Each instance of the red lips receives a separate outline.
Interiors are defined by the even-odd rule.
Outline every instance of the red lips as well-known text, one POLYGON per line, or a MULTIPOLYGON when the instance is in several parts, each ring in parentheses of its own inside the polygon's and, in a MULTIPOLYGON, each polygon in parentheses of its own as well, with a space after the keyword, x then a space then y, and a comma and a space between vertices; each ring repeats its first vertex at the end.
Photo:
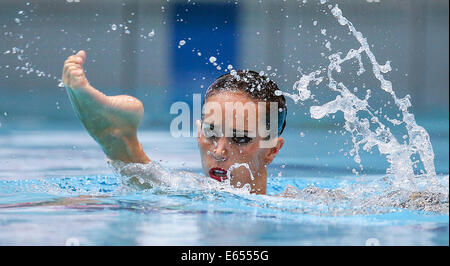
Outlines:
POLYGON ((214 167, 209 170, 209 176, 214 179, 220 182, 221 182, 227 179, 227 172, 226 170, 222 168, 214 167))

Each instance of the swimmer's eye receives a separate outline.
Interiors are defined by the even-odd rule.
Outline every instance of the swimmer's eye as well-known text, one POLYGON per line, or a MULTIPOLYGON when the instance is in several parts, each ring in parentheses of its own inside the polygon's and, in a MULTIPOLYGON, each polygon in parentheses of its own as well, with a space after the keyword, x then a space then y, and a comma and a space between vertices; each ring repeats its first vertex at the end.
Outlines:
POLYGON ((244 145, 249 143, 254 139, 246 136, 240 137, 235 136, 230 139, 235 143, 240 145, 244 145))
POLYGON ((205 137, 209 139, 213 139, 217 136, 215 136, 215 132, 211 130, 207 129, 203 130, 205 137))
POLYGON ((205 137, 211 140, 215 139, 217 134, 214 129, 214 125, 204 125, 203 130, 203 134, 204 132, 205 137))

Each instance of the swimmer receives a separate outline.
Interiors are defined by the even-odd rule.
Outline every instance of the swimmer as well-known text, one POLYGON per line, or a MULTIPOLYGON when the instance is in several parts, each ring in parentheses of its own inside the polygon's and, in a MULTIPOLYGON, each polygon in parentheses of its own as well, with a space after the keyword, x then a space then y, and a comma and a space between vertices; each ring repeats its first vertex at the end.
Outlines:
MULTIPOLYGON (((251 184, 251 193, 266 194, 267 178, 267 167, 275 158, 284 144, 284 139, 280 136, 286 124, 286 116, 287 110, 284 96, 275 94, 278 88, 273 81, 252 71, 235 71, 220 77, 208 88, 204 98, 204 105, 212 106, 219 109, 209 113, 203 112, 201 121, 196 121, 198 129, 197 139, 201 157, 202 167, 205 175, 220 182, 230 177, 230 184, 235 187, 241 188, 246 184, 251 184), (246 107, 263 103, 265 116, 259 111, 253 112, 243 109, 235 108, 230 122, 226 115, 227 103, 240 104, 246 107), (270 103, 276 103, 277 109, 276 126, 272 121, 270 103), (238 116, 242 116, 247 123, 238 123, 238 116), (270 135, 261 132, 265 129, 271 131, 270 135), (259 145, 269 141, 271 145, 259 145), (255 126, 263 123, 264 127, 255 126), (254 124, 247 121, 258 121, 254 124), (231 174, 227 176, 229 170, 231 174)), ((145 110, 141 101, 129 95, 108 96, 96 89, 88 82, 83 68, 86 58, 86 51, 80 51, 76 54, 68 57, 64 64, 62 79, 76 114, 92 138, 99 144, 106 155, 110 160, 128 163, 148 164, 150 161, 137 137, 137 131, 145 110)))

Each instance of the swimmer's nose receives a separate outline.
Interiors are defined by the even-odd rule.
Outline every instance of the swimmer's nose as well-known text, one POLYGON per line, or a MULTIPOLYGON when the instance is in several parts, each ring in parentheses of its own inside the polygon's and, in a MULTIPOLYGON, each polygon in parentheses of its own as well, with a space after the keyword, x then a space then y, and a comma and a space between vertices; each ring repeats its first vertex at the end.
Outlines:
POLYGON ((227 138, 222 137, 217 141, 217 145, 214 149, 213 152, 213 158, 219 161, 224 161, 226 160, 227 150, 227 138))

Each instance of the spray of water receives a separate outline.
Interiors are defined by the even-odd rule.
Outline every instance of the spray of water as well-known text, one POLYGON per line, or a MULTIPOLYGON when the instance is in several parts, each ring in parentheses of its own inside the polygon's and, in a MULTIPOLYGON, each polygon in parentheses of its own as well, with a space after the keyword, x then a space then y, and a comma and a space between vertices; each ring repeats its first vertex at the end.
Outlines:
POLYGON ((389 60, 385 65, 380 65, 371 51, 367 40, 342 13, 337 4, 333 7, 329 6, 333 15, 342 26, 347 26, 350 32, 356 39, 361 46, 356 49, 350 49, 343 58, 341 51, 328 56, 329 63, 325 77, 316 77, 322 73, 318 70, 304 76, 294 84, 294 90, 298 91, 298 94, 281 93, 295 101, 304 101, 310 98, 311 92, 308 88, 311 81, 316 81, 317 86, 326 77, 329 89, 338 94, 334 100, 321 105, 316 105, 309 108, 312 119, 320 119, 328 115, 341 111, 344 115, 345 123, 344 128, 352 135, 353 147, 350 152, 356 162, 361 166, 360 149, 369 152, 376 146, 381 154, 385 155, 390 165, 386 173, 393 177, 392 182, 393 186, 414 191, 434 185, 438 186, 440 183, 436 178, 434 163, 434 155, 429 136, 426 130, 417 124, 413 115, 407 110, 411 105, 409 94, 403 98, 397 98, 390 81, 385 79, 383 75, 391 70, 389 60), (365 98, 361 99, 353 93, 341 82, 336 81, 333 74, 341 72, 343 63, 350 60, 357 60, 359 67, 357 75, 361 75, 365 70, 362 60, 362 56, 367 56, 372 66, 373 74, 380 83, 380 88, 391 96, 394 103, 402 113, 402 121, 395 119, 387 119, 395 125, 404 124, 408 135, 403 143, 397 140, 387 125, 383 124, 375 114, 370 111, 368 101, 371 96, 371 91, 367 90, 365 98), (418 154, 426 172, 418 175, 413 172, 418 163, 410 158, 418 154), (370 118, 362 118, 363 113, 367 116, 370 118))
POLYGON ((153 161, 146 164, 134 163, 124 163, 120 161, 115 161, 107 159, 108 164, 112 169, 114 173, 119 179, 122 185, 120 189, 124 191, 136 189, 157 189, 166 193, 170 193, 174 191, 178 193, 183 191, 192 192, 202 191, 203 193, 228 192, 234 194, 249 195, 251 190, 250 184, 245 184, 240 188, 233 187, 230 182, 231 180, 230 176, 232 169, 243 166, 249 169, 247 164, 237 165, 233 165, 227 173, 228 179, 223 182, 218 182, 212 178, 207 178, 203 175, 186 171, 178 171, 167 169, 157 162, 153 161))
MULTIPOLYGON (((388 60, 383 66, 379 64, 370 48, 367 40, 343 14, 336 3, 335 7, 328 5, 329 9, 340 25, 348 27, 349 31, 361 46, 350 50, 342 57, 342 52, 333 53, 328 57, 329 63, 325 77, 320 77, 320 69, 304 76, 294 84, 293 88, 298 94, 279 91, 278 94, 282 94, 292 99, 295 103, 310 99, 312 94, 309 86, 313 80, 318 86, 324 79, 328 79, 328 88, 332 91, 338 93, 335 99, 320 105, 310 106, 310 114, 313 119, 320 119, 326 116, 341 111, 345 120, 344 129, 351 134, 353 145, 349 153, 357 164, 363 169, 360 154, 361 150, 369 152, 376 147, 381 155, 385 156, 389 165, 384 180, 389 185, 385 187, 378 182, 359 184, 340 189, 338 195, 345 195, 345 201, 349 202, 353 209, 357 206, 363 207, 364 212, 375 206, 385 206, 418 209, 448 213, 448 176, 440 177, 436 175, 434 163, 434 154, 429 135, 425 129, 417 124, 414 115, 407 110, 411 107, 410 95, 398 99, 393 89, 392 82, 385 79, 383 75, 392 69, 388 60), (368 101, 371 96, 371 91, 367 90, 364 99, 358 97, 348 89, 345 85, 334 78, 334 74, 342 71, 342 63, 351 60, 356 60, 359 65, 358 76, 366 71, 362 59, 365 55, 371 64, 373 74, 380 84, 380 89, 388 93, 401 114, 403 120, 391 119, 385 116, 386 120, 396 126, 403 125, 408 133, 403 136, 403 143, 397 139, 386 124, 380 121, 376 114, 370 110, 368 101), (420 174, 416 174, 414 170, 421 161, 424 169, 420 174), (421 160, 412 160, 417 154, 421 160)), ((288 186, 284 192, 284 196, 328 201, 336 191, 313 188, 298 190, 288 186)), ((344 200, 342 196, 336 197, 332 199, 344 200)))

